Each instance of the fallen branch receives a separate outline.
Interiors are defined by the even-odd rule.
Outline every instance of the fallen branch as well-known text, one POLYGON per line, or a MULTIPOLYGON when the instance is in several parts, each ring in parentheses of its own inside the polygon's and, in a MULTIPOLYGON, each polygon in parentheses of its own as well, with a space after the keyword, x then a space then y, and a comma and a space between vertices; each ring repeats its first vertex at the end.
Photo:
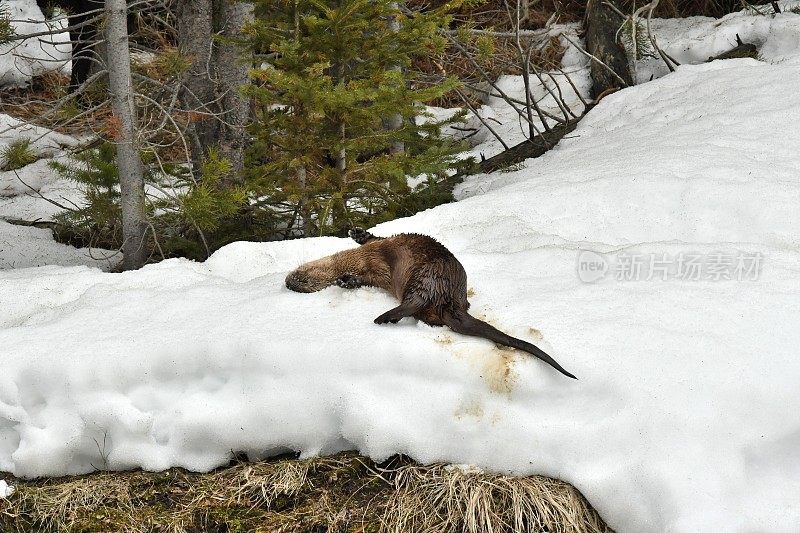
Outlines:
POLYGON ((57 222, 38 219, 32 221, 7 217, 0 217, 0 219, 10 224, 18 226, 31 227, 53 229, 59 225, 57 222))
POLYGON ((482 161, 474 167, 459 175, 482 173, 490 173, 522 162, 528 159, 539 157, 551 149, 565 136, 575 130, 579 121, 584 117, 585 113, 581 117, 563 124, 557 124, 549 130, 524 141, 496 155, 482 161))
POLYGON ((501 153, 480 162, 478 165, 479 172, 488 173, 516 164, 531 158, 539 157, 548 151, 553 147, 566 135, 575 129, 578 121, 570 121, 569 123, 556 125, 548 131, 540 134, 529 140, 526 140, 501 153))
POLYGON ((736 34, 737 46, 730 50, 716 56, 710 57, 707 62, 718 60, 750 57, 748 58, 757 58, 758 52, 756 45, 749 43, 744 43, 738 34, 736 34))

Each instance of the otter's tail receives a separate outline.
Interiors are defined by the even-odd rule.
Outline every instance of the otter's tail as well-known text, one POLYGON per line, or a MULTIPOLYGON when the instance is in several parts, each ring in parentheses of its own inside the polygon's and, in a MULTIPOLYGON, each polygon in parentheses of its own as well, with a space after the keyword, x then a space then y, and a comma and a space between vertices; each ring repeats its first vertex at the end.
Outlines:
POLYGON ((499 344, 518 349, 529 353, 549 364, 564 375, 573 379, 578 379, 574 375, 567 371, 549 355, 534 345, 525 341, 510 336, 498 330, 489 324, 474 317, 466 313, 460 313, 456 316, 450 316, 446 324, 455 332, 467 335, 485 338, 499 344))

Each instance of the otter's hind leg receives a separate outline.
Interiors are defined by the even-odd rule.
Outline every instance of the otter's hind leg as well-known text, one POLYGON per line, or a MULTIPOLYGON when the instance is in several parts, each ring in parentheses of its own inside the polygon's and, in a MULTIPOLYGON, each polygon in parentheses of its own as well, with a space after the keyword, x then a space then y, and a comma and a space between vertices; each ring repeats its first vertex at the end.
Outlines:
POLYGON ((377 324, 396 323, 402 318, 416 314, 422 307, 422 306, 415 302, 411 301, 404 301, 402 304, 388 311, 377 317, 373 322, 377 324))
POLYGON ((382 237, 378 237, 365 230, 362 228, 354 228, 348 231, 348 235, 355 241, 360 245, 362 245, 372 240, 377 240, 382 239, 382 237))

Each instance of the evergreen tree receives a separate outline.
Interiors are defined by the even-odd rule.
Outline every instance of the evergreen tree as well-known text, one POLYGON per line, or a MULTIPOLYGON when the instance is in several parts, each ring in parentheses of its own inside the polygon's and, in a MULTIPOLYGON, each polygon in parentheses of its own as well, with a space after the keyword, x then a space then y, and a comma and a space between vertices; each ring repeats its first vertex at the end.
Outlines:
POLYGON ((391 0, 255 0, 257 19, 244 33, 252 48, 269 59, 254 72, 254 82, 247 88, 257 105, 249 163, 249 178, 254 190, 264 191, 259 203, 269 206, 273 222, 288 235, 341 234, 348 226, 369 225, 442 203, 450 197, 446 171, 458 164, 455 156, 463 147, 439 134, 441 123, 420 124, 421 104, 435 99, 455 87, 455 79, 434 86, 421 83, 409 68, 416 57, 441 53, 445 44, 437 32, 449 20, 439 11, 408 16, 391 0), (402 119, 389 128, 386 122, 399 115, 402 119))
MULTIPOLYGON (((149 194, 145 207, 149 227, 147 249, 153 250, 155 258, 178 256, 203 259, 211 252, 233 240, 234 230, 219 231, 247 204, 247 191, 241 186, 220 186, 230 174, 230 162, 212 149, 202 164, 199 176, 194 177, 184 165, 157 163, 154 152, 141 152, 145 180, 149 194), (228 240, 216 241, 210 238, 219 232, 228 240)), ((56 235, 57 240, 80 246, 95 246, 111 249, 119 248, 123 245, 122 218, 119 169, 116 162, 117 148, 113 142, 104 142, 97 148, 83 150, 75 154, 70 162, 50 161, 49 166, 61 177, 73 181, 83 193, 83 205, 66 210, 55 217, 58 227, 56 235)))

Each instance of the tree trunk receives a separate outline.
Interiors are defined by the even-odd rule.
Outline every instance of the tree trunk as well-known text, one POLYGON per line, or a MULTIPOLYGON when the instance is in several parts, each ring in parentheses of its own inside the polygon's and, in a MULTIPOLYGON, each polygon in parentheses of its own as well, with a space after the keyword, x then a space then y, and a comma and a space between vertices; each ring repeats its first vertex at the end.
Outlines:
POLYGON ((586 17, 586 44, 587 50, 595 59, 591 60, 592 94, 596 98, 608 91, 633 85, 632 74, 627 54, 624 47, 617 39, 617 31, 623 22, 620 17, 612 8, 606 4, 612 0, 590 0, 587 6, 586 17))
POLYGON ((212 115, 215 111, 215 94, 212 58, 213 48, 213 9, 212 0, 177 0, 176 5, 176 12, 178 43, 180 51, 190 59, 191 65, 184 78, 181 97, 184 110, 189 114, 189 139, 193 169, 198 173, 209 146, 213 146, 217 131, 217 123, 212 115))
POLYGON ((221 156, 231 162, 231 171, 224 181, 225 186, 241 182, 247 136, 245 129, 250 113, 249 101, 241 95, 240 88, 248 82, 249 62, 243 60, 239 47, 228 40, 239 38, 245 24, 252 20, 254 9, 252 4, 231 0, 178 0, 176 7, 179 49, 191 59, 191 67, 186 75, 182 97, 183 104, 190 117, 190 131, 193 165, 196 173, 210 148, 218 150, 221 156), (218 34, 223 38, 223 42, 215 42, 214 34, 218 34))
MULTIPOLYGON (((388 129, 395 130, 401 129, 403 125, 403 118, 401 114, 395 114, 387 120, 388 129)), ((394 140, 390 148, 390 154, 401 154, 405 152, 405 146, 403 142, 399 140, 394 140)), ((395 16, 392 16, 389 21, 389 26, 392 31, 396 32, 400 32, 400 23, 395 16)), ((393 65, 390 70, 397 71, 402 71, 402 67, 399 65, 393 65)), ((399 3, 393 2, 390 7, 395 10, 399 10, 399 3)))
POLYGON ((144 265, 149 255, 145 240, 147 228, 143 172, 143 166, 136 141, 137 129, 131 73, 130 54, 127 27, 127 8, 125 0, 105 0, 106 20, 107 61, 109 74, 109 82, 114 120, 118 129, 115 141, 117 152, 116 158, 119 171, 121 194, 121 205, 123 224, 123 266, 125 270, 137 269, 144 265))
MULTIPOLYGON (((217 91, 222 95, 220 100, 222 117, 219 130, 219 143, 221 155, 231 163, 231 172, 226 181, 229 184, 243 182, 244 153, 247 143, 247 133, 245 128, 250 116, 250 101, 239 92, 249 81, 249 71, 253 63, 242 57, 241 48, 234 43, 229 41, 220 43, 216 49, 215 62, 218 75, 218 84, 217 91)), ((254 14, 254 4, 230 0, 217 0, 220 5, 217 11, 217 29, 225 39, 235 39, 239 38, 245 25, 252 21, 254 14)))

